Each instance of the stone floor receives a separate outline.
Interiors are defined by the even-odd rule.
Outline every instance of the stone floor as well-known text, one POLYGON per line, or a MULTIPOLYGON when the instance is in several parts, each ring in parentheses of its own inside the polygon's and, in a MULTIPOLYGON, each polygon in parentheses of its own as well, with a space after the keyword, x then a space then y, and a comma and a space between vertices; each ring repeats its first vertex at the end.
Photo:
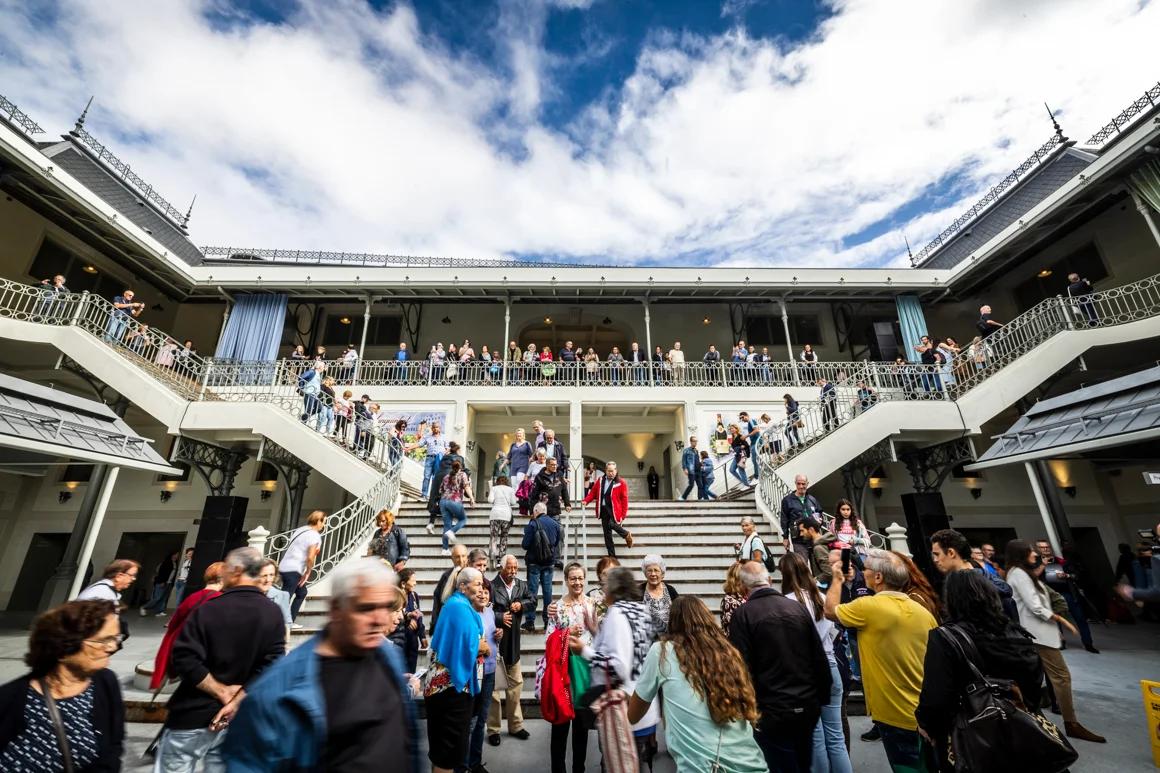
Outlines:
MULTIPOLYGON (((1094 637, 1102 655, 1087 654, 1074 640, 1065 655, 1072 672, 1074 693, 1080 720, 1091 729, 1108 737, 1108 745, 1075 742, 1081 758, 1072 769, 1075 773, 1123 773, 1153 769, 1140 685, 1140 679, 1160 680, 1160 625, 1143 624, 1134 626, 1094 626, 1094 637)), ((500 748, 485 747, 485 763, 491 772, 547 770, 549 726, 536 718, 527 724, 533 738, 522 742, 505 736, 500 748)), ((112 666, 127 684, 136 663, 151 659, 161 635, 162 619, 140 619, 135 616, 129 619, 133 634, 123 651, 114 656, 112 666)), ((0 682, 9 680, 24 672, 22 661, 28 618, 0 614, 0 682)), ((867 773, 888 773, 889 769, 879 744, 854 739, 852 749, 853 769, 867 773)), ((156 733, 158 725, 129 724, 125 770, 139 770, 147 768, 140 755, 156 733)), ((590 735, 588 771, 599 771, 599 757, 594 733, 590 735)), ((676 769, 668 754, 662 752, 655 764, 654 773, 670 773, 676 769)), ((853 733, 859 734, 869 728, 868 718, 851 717, 853 733)), ((127 698, 148 698, 147 694, 126 688, 127 698)))

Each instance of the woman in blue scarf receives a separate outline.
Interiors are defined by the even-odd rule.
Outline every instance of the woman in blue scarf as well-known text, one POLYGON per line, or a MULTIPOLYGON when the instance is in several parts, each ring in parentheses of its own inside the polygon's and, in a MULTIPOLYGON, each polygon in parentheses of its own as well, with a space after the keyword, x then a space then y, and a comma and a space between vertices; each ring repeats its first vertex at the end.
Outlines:
POLYGON ((426 704, 429 757, 436 773, 450 773, 455 768, 462 765, 467 753, 473 698, 479 691, 482 672, 482 657, 488 653, 488 646, 484 639, 481 619, 470 599, 482 591, 483 574, 467 566, 451 576, 446 584, 446 596, 430 644, 432 663, 424 695, 426 704))

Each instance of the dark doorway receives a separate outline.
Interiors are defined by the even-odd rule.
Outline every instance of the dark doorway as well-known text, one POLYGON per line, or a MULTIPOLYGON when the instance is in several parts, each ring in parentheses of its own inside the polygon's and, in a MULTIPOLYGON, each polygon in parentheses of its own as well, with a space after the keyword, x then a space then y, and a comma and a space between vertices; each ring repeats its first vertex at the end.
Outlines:
MULTIPOLYGON (((1003 527, 994 527, 992 528, 958 528, 957 530, 965 536, 973 548, 980 547, 984 544, 989 544, 993 546, 999 559, 1003 556, 1006 544, 1017 537, 1015 529, 1003 527)), ((955 528, 953 522, 951 528, 955 528)))
POLYGON ((659 495, 660 499, 673 499, 672 482, 672 449, 666 446, 663 456, 663 469, 660 478, 660 490, 659 495))
POLYGON ((188 535, 184 532, 159 533, 153 532, 124 532, 114 557, 136 560, 141 565, 138 581, 123 594, 122 602, 130 607, 137 607, 147 602, 152 591, 152 581, 158 567, 162 561, 174 552, 181 552, 185 544, 188 535))
POLYGON ((70 536, 66 531, 61 533, 34 533, 7 608, 11 611, 38 611, 41 597, 57 567, 63 558, 70 536))
MULTIPOLYGON (((1114 584, 1113 571, 1097 527, 1071 527, 1073 545, 1070 550, 1065 546, 1064 557, 1079 565, 1073 572, 1085 597, 1099 613, 1098 619, 1105 618, 1107 611, 1108 596, 1107 592, 1114 584)), ((1092 617, 1092 610, 1085 605, 1085 612, 1092 617)))

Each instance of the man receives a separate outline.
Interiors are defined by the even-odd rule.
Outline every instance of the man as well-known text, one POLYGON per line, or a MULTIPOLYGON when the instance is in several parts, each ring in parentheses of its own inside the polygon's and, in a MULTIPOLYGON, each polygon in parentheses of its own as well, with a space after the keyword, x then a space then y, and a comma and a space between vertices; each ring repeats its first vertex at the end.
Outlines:
POLYGON ((432 422, 431 431, 419 440, 420 445, 425 451, 423 480, 421 486, 421 494, 424 499, 428 497, 430 484, 438 469, 443 457, 447 452, 447 443, 441 431, 441 425, 437 422, 432 422))
POLYGON ((802 541, 810 547, 807 558, 810 569, 814 577, 823 587, 830 580, 829 561, 830 545, 835 541, 835 536, 824 527, 818 520, 811 516, 803 518, 797 523, 798 533, 802 541))
POLYGON ((980 548, 983 555, 984 569, 990 574, 996 576, 1000 576, 999 568, 994 561, 995 550, 994 546, 988 543, 983 543, 980 548))
POLYGON ((139 609, 140 616, 144 617, 151 613, 157 616, 164 616, 170 592, 173 587, 178 566, 179 553, 175 551, 170 554, 159 563, 153 579, 152 592, 149 601, 139 609))
POLYGON ((88 586, 77 596, 76 600, 108 600, 120 605, 121 595, 137 580, 140 565, 135 561, 128 559, 116 559, 106 566, 102 574, 102 579, 88 586))
MULTIPOLYGON (((989 579, 999 595, 1004 611, 1013 622, 1019 623, 1018 612, 1011 587, 995 574, 988 573, 983 569, 983 565, 968 558, 974 554, 966 537, 953 529, 945 529, 935 532, 931 537, 931 559, 937 571, 944 576, 956 571, 981 571, 989 579)), ((982 559, 982 550, 978 554, 982 559)))
MULTIPOLYGON (((544 502, 537 502, 533 507, 529 522, 525 525, 521 545, 526 552, 525 558, 527 582, 532 600, 536 599, 542 587, 543 596, 542 615, 546 631, 548 622, 547 610, 552 601, 552 587, 555 564, 559 559, 559 548, 563 538, 563 531, 558 522, 551 517, 544 502)), ((524 623, 521 629, 529 633, 534 633, 535 609, 530 607, 524 611, 524 623)))
POLYGON ((134 301, 135 293, 130 289, 125 289, 122 294, 115 297, 112 302, 113 310, 107 324, 105 339, 110 342, 120 343, 130 323, 130 317, 135 318, 139 317, 145 308, 145 303, 134 301))
POLYGON ((532 436, 536 437, 532 448, 537 448, 544 443, 546 436, 546 431, 543 422, 539 418, 532 421, 532 436))
MULTIPOLYGON (((506 715, 508 734, 520 740, 526 740, 531 736, 523 726, 524 722, 520 702, 523 681, 520 653, 521 635, 518 618, 529 610, 534 613, 534 599, 526 583, 518 578, 518 560, 513 554, 506 554, 501 561, 501 568, 492 583, 492 603, 497 631, 500 631, 500 652, 506 676, 507 686, 503 696, 506 701, 506 715)), ((493 693, 487 724, 488 743, 493 746, 500 746, 501 708, 501 697, 498 691, 493 693)))
POLYGON ((1099 319, 1093 302, 1091 298, 1094 288, 1088 279, 1082 277, 1077 273, 1073 272, 1068 275, 1068 295, 1074 300, 1079 312, 1083 315, 1089 328, 1098 325, 1099 319))
POLYGON ((684 383, 685 373, 685 355, 681 348, 681 341, 675 341, 672 349, 669 351, 668 358, 672 366, 673 377, 675 383, 684 383))
POLYGON ((982 305, 979 310, 980 316, 975 325, 980 336, 985 339, 999 329, 1003 327, 1003 324, 992 319, 992 308, 988 305, 982 305))
MULTIPOLYGON (((279 563, 278 569, 282 579, 282 589, 291 595, 291 617, 295 620, 308 592, 308 582, 321 549, 322 541, 321 535, 325 528, 326 514, 320 510, 315 510, 308 515, 306 525, 298 529, 292 534, 279 563)), ((296 622, 292 627, 301 628, 296 622)))
MULTIPOLYGON (((567 340, 563 348, 559 350, 557 359, 565 363, 575 363, 577 360, 577 354, 573 346, 573 342, 567 340)), ((573 366, 569 365, 564 369, 567 371, 571 370, 573 366)))
MULTIPOLYGON (((595 501, 595 513, 600 521, 604 537, 607 555, 615 557, 615 548, 612 538, 613 530, 624 539, 627 547, 631 548, 634 543, 633 535, 621 525, 627 516, 628 506, 628 487, 625 481, 619 477, 617 463, 609 460, 606 464, 604 475, 594 480, 583 500, 582 507, 595 501)), ((650 479, 650 498, 653 485, 650 479)), ((655 474, 655 470, 650 470, 650 475, 655 474)), ((656 487, 659 487, 659 475, 656 487)))
MULTIPOLYGON (((567 455, 565 450, 563 444, 557 441, 554 429, 542 429, 542 440, 538 440, 536 448, 544 450, 546 459, 550 460, 554 458, 557 462, 559 468, 567 480, 568 462, 567 455)), ((536 430, 535 425, 532 430, 536 430)))
POLYGON ((915 715, 923 679, 923 665, 929 631, 939 625, 927 610, 902 592, 909 580, 908 570, 900 558, 890 551, 871 549, 863 559, 863 574, 866 584, 875 593, 841 604, 842 588, 845 577, 840 556, 831 565, 832 580, 826 593, 825 615, 845 627, 857 630, 860 664, 868 712, 875 719, 889 763, 895 768, 919 769, 921 762, 920 740, 915 715))
POLYGON ((753 478, 758 479, 761 465, 760 460, 760 452, 762 441, 761 433, 763 429, 757 419, 752 418, 747 411, 740 411, 739 416, 739 425, 743 435, 750 445, 753 461, 753 478))
POLYGON ((1075 571, 1068 571, 1070 562, 1055 555, 1050 543, 1045 538, 1036 542, 1036 551, 1041 557, 1045 566, 1041 580, 1062 596, 1067 604, 1069 615, 1078 629, 1085 649, 1094 654, 1099 654, 1099 650, 1094 645, 1091 632, 1082 603, 1079 586, 1076 584, 1075 571))
POLYGON ((367 458, 373 449, 374 441, 374 419, 371 409, 371 401, 369 395, 364 394, 353 406, 354 420, 355 425, 353 442, 358 455, 363 458, 367 458))
POLYGON ((171 654, 171 670, 181 681, 168 703, 168 715, 158 744, 155 768, 156 773, 192 773, 200 759, 206 771, 225 771, 221 747, 227 735, 227 728, 245 697, 247 687, 254 678, 285 653, 285 631, 282 613, 257 585, 265 560, 257 549, 245 547, 230 552, 225 559, 224 592, 194 610, 179 633, 171 654))
POLYGON ((557 462, 556 457, 549 456, 546 463, 546 467, 537 474, 533 486, 531 497, 532 503, 542 503, 546 505, 546 512, 550 515, 558 518, 562 511, 571 512, 571 506, 566 477, 557 462))
POLYGON ((632 365, 633 381, 640 384, 646 380, 647 366, 648 358, 647 353, 641 350, 638 342, 632 342, 630 351, 627 359, 632 365))
MULTIPOLYGON (((468 552, 466 565, 478 571, 483 575, 488 569, 488 550, 481 548, 474 548, 468 552)), ((490 589, 490 582, 484 575, 483 580, 484 587, 490 589)), ((444 573, 449 575, 449 572, 444 573)))
POLYGON ((43 316, 51 316, 55 302, 60 300, 70 292, 65 284, 65 276, 57 274, 50 279, 43 279, 40 284, 45 288, 42 292, 42 296, 44 299, 40 305, 38 313, 43 316))
POLYGON ((703 357, 703 362, 708 365, 719 365, 721 361, 721 355, 714 345, 710 344, 707 352, 703 357))
POLYGON ((418 720, 412 685, 405 674, 403 653, 385 638, 399 618, 399 595, 393 570, 374 558, 361 558, 335 569, 326 628, 265 671, 250 686, 226 738, 223 751, 231 772, 260 773, 288 770, 359 771, 385 769, 417 773, 421 770, 418 720))
POLYGON ((1117 591, 1122 598, 1130 604, 1134 602, 1145 603, 1151 603, 1160 602, 1160 572, 1160 548, 1155 543, 1160 537, 1160 522, 1153 529, 1151 540, 1151 546, 1149 550, 1152 581, 1152 587, 1135 588, 1131 584, 1123 583, 1117 587, 1117 591))
POLYGON ((185 590, 192 564, 192 560, 194 552, 194 548, 186 548, 182 561, 178 569, 175 583, 176 599, 177 606, 184 600, 185 590))
POLYGON ((435 587, 433 594, 431 619, 429 632, 433 636, 440 609, 441 611, 443 593, 452 573, 458 568, 468 567, 469 559, 469 552, 464 544, 456 542, 450 549, 451 566, 443 572, 435 587))
POLYGON ((819 397, 821 403, 823 415, 823 426, 826 431, 832 431, 838 428, 839 422, 837 407, 837 394, 835 385, 829 379, 822 377, 817 380, 817 384, 820 390, 819 397))
POLYGON ((923 387, 926 393, 941 391, 942 387, 939 373, 935 369, 940 363, 941 354, 928 335, 923 334, 920 338, 920 344, 914 347, 915 351, 919 352, 922 365, 926 366, 921 375, 923 387))
POLYGON ((680 501, 686 501, 693 490, 701 480, 701 472, 700 457, 697 448, 698 440, 696 436, 690 436, 688 445, 683 449, 681 459, 681 467, 687 477, 687 485, 680 497, 680 501))
POLYGON ((805 475, 798 474, 794 480, 795 490, 783 497, 780 506, 780 524, 785 549, 798 551, 808 561, 809 554, 812 549, 812 543, 803 541, 795 524, 805 517, 811 517, 820 522, 822 519, 823 509, 814 496, 808 492, 809 480, 805 475))
POLYGON ((753 681, 760 718, 754 736, 771 771, 807 771, 811 770, 812 734, 823 706, 830 700, 831 675, 827 659, 813 619, 802 603, 788 598, 770 586, 769 573, 761 563, 749 561, 740 570, 741 581, 746 591, 746 601, 733 613, 727 636, 743 658, 753 681))

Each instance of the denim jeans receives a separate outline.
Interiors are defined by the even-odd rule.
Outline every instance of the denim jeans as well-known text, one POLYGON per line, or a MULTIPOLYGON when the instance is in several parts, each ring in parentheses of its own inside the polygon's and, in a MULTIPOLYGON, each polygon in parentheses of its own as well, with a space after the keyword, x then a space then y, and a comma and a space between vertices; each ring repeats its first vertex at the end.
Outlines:
POLYGON ((300 420, 307 423, 321 410, 321 404, 317 395, 312 393, 304 393, 303 414, 300 420))
POLYGON ((129 325, 129 316, 122 312, 116 312, 111 315, 106 327, 106 340, 118 344, 122 343, 126 331, 129 325))
POLYGON ((880 731, 884 751, 893 770, 919 769, 922 760, 920 738, 918 732, 914 730, 906 730, 878 722, 877 725, 880 731))
POLYGON ((829 663, 832 680, 829 703, 821 707, 821 716, 813 731, 812 742, 812 773, 852 773, 852 765, 846 748, 841 714, 842 710, 843 684, 836 660, 830 654, 829 663))
POLYGON ((745 470, 743 467, 739 466, 739 462, 743 462, 742 458, 735 455, 730 463, 728 471, 744 485, 749 486, 749 480, 745 470))
POLYGON ((715 475, 709 477, 703 477, 698 483, 698 499, 703 500, 717 499, 717 495, 710 490, 715 479, 715 475))
POLYGON ((429 493, 429 486, 438 468, 441 461, 441 455, 428 455, 424 461, 424 473, 421 488, 421 493, 423 497, 427 497, 429 493))
POLYGON ((699 485, 699 474, 687 471, 686 472, 688 483, 684 491, 681 496, 681 499, 687 499, 692 490, 699 485))
POLYGON ((299 586, 302 576, 301 572, 293 572, 287 571, 281 573, 282 589, 290 595, 291 601, 291 620, 295 620, 304 601, 308 592, 308 588, 306 584, 299 586))
POLYGON ((164 612, 167 606, 169 594, 172 586, 165 584, 154 584, 150 599, 141 609, 147 612, 151 612, 157 614, 164 612))
POLYGON ((184 599, 187 581, 183 580, 177 580, 174 587, 175 591, 175 602, 178 607, 184 599))
POLYGON ((1076 626, 1085 647, 1094 647, 1091 631, 1085 614, 1082 606, 1076 595, 1069 591, 1064 591, 1060 593, 1066 601, 1069 613, 1076 626))
POLYGON ((443 522, 444 535, 442 539, 442 547, 445 551, 450 547, 446 532, 456 533, 462 529, 466 524, 467 517, 462 503, 455 500, 441 499, 439 504, 443 522))
POLYGON ((324 434, 328 434, 333 433, 335 417, 333 407, 326 405, 320 405, 316 426, 317 431, 324 434))
POLYGON ((495 671, 484 673, 479 694, 475 697, 474 710, 470 725, 468 753, 465 763, 466 770, 482 764, 482 753, 487 719, 495 683, 495 671))
POLYGON ((220 751, 228 730, 213 732, 208 729, 176 730, 165 728, 158 745, 153 769, 154 773, 193 773, 201 761, 200 769, 208 773, 225 773, 226 766, 220 751))
MULTIPOLYGON (((535 599, 540 591, 542 585, 543 593, 543 604, 540 608, 546 625, 547 621, 547 608, 552 603, 554 566, 550 565, 543 566, 528 564, 527 569, 527 581, 531 596, 535 599)), ((524 611, 524 625, 533 625, 535 618, 535 605, 524 611)))

